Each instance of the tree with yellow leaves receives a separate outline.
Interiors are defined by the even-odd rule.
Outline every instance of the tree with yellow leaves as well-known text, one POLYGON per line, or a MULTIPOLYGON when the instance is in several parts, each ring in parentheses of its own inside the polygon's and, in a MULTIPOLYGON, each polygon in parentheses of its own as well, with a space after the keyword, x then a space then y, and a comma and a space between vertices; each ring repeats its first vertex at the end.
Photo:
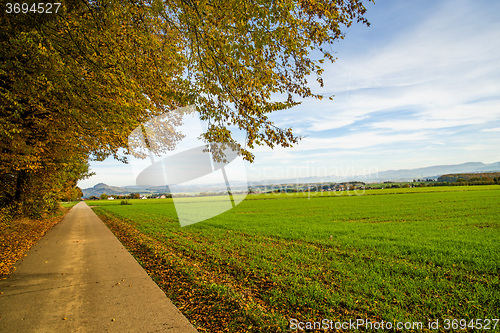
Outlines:
MULTIPOLYGON (((296 97, 323 97, 312 93, 307 81, 311 75, 322 85, 322 62, 335 60, 327 47, 344 36, 342 30, 356 21, 369 24, 363 16, 365 9, 361 0, 328 1, 324 0, 214 0, 208 1, 186 0, 101 0, 71 0, 63 3, 57 12, 40 14, 29 11, 16 14, 1 12, 0 17, 0 90, 0 163, 0 204, 4 206, 12 204, 20 209, 41 211, 49 197, 54 197, 55 188, 71 184, 88 173, 88 158, 101 160, 110 155, 120 158, 119 149, 127 147, 127 137, 139 124, 180 107, 192 105, 209 126, 203 138, 208 142, 223 142, 237 146, 245 159, 252 161, 254 157, 250 150, 257 145, 289 147, 299 141, 291 129, 277 128, 268 117, 269 113, 297 106, 296 97), (236 142, 229 126, 236 126, 246 133, 246 142, 236 142), (41 194, 44 198, 36 208, 28 208, 25 202, 37 201, 41 194), (34 186, 41 178, 58 185, 34 186), (319 51, 320 59, 312 59, 312 50, 319 51), (277 101, 274 96, 285 96, 277 101)), ((173 144, 181 137, 174 131, 180 120, 173 117, 164 124, 166 134, 170 136, 173 144)))

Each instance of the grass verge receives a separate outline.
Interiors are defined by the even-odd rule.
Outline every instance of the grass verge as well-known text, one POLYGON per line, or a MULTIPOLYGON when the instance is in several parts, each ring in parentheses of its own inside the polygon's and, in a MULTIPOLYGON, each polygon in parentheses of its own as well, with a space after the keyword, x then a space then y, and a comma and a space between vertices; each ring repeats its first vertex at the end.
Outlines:
POLYGON ((4 216, 0 216, 0 278, 4 278, 12 273, 15 269, 15 263, 20 259, 25 256, 25 253, 55 225, 61 220, 64 215, 76 202, 67 202, 61 204, 60 209, 52 215, 44 217, 40 219, 31 219, 23 217, 15 218, 11 218, 4 216))

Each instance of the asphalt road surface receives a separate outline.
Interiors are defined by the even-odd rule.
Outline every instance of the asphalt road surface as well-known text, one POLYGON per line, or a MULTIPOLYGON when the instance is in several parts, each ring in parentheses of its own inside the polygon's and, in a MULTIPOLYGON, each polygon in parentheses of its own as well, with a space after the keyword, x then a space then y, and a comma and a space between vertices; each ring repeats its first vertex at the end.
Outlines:
POLYGON ((28 252, 26 257, 16 264, 17 270, 7 279, 0 282, 0 332, 187 332, 198 332, 171 302, 103 223, 85 203, 81 202, 72 208, 58 224, 28 252))

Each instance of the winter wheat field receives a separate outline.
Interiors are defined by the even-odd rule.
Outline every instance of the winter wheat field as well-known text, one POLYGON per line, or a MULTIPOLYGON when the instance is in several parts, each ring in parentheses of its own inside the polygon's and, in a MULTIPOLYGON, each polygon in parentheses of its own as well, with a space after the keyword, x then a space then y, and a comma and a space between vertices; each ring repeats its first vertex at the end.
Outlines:
MULTIPOLYGON (((249 195, 242 203, 231 210, 205 221, 180 228, 172 199, 130 200, 131 205, 121 205, 119 200, 88 202, 108 226, 129 249, 157 283, 200 332, 272 332, 301 330, 362 331, 380 331, 391 326, 393 330, 412 331, 500 330, 500 186, 466 186, 373 190, 367 190, 362 193, 331 193, 263 194, 249 195)), ((204 197, 199 200, 217 200, 217 197, 204 197)))

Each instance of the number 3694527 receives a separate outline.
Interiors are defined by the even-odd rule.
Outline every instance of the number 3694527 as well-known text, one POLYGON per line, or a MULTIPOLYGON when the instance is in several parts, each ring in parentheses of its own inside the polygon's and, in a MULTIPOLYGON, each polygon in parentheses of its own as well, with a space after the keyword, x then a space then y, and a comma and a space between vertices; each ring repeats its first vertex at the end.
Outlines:
POLYGON ((62 3, 49 3, 51 2, 45 3, 20 3, 14 2, 12 3, 5 3, 5 10, 7 14, 18 14, 22 13, 47 14, 57 13, 62 3))

